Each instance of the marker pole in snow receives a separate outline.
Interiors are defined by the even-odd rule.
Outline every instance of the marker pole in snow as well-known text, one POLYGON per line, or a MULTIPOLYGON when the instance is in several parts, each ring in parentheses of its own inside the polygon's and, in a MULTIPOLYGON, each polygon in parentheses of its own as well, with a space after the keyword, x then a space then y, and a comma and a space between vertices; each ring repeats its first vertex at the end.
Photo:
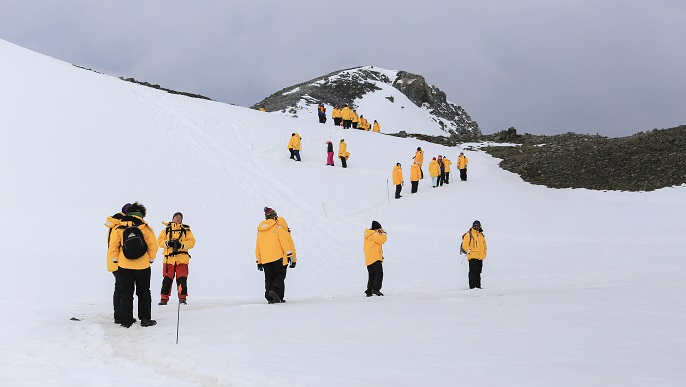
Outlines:
POLYGON ((387 178, 387 197, 389 205, 390 205, 390 198, 389 183, 387 178))
POLYGON ((181 302, 178 302, 177 313, 177 322, 176 339, 176 344, 178 344, 179 333, 180 309, 181 302))

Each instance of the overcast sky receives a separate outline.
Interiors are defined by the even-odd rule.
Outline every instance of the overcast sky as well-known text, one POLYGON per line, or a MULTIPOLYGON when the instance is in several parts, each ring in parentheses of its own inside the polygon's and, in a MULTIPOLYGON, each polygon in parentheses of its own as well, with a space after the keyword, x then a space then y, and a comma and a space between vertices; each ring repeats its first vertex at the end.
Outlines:
POLYGON ((370 65, 420 74, 446 93, 449 101, 463 106, 486 134, 515 126, 520 133, 549 134, 571 132, 623 136, 655 128, 667 128, 686 123, 686 2, 682 0, 555 0, 521 1, 509 0, 333 1, 126 0, 110 1, 74 0, 0 0, 0 37, 17 45, 110 75, 132 77, 170 88, 205 95, 216 100, 248 107, 280 89, 338 70, 363 65, 370 65))

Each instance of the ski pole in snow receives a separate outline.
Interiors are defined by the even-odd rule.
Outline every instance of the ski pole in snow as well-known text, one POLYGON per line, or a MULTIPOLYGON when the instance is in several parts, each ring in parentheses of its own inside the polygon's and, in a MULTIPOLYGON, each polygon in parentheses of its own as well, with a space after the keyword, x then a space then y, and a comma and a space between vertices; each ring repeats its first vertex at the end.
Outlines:
POLYGON ((176 339, 176 344, 178 344, 179 333, 180 309, 181 302, 178 302, 177 313, 177 322, 176 339))
POLYGON ((322 206, 325 214, 328 219, 328 215, 325 208, 325 204, 323 202, 322 206))
POLYGON ((389 205, 390 205, 390 196, 389 185, 388 178, 386 179, 387 181, 387 197, 389 205))

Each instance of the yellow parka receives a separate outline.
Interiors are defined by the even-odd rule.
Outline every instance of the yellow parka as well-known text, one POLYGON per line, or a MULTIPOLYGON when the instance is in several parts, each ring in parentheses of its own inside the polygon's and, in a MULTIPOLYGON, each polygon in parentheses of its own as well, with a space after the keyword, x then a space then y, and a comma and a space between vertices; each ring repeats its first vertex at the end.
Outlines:
MULTIPOLYGON (((286 251, 292 251, 292 262, 297 262, 296 255, 296 251, 289 226, 284 217, 278 216, 276 220, 278 225, 285 229, 288 233, 287 238, 288 246, 286 251)), ((288 265, 288 259, 287 254, 282 258, 284 258, 283 262, 284 266, 288 265)))
POLYGON ((470 228, 468 232, 464 234, 462 241, 462 247, 467 253, 467 259, 469 260, 474 259, 483 260, 486 258, 487 246, 485 238, 482 232, 470 228))
POLYGON ((432 178, 440 175, 440 167, 437 160, 432 160, 429 164, 429 173, 432 178))
POLYGON ((143 218, 136 216, 128 215, 123 217, 119 225, 111 234, 110 243, 108 251, 108 255, 113 262, 117 263, 119 268, 138 270, 143 270, 149 268, 151 264, 154 260, 158 249, 153 229, 147 224, 143 218), (138 259, 127 259, 124 255, 122 250, 123 232, 125 228, 133 225, 137 225, 142 232, 146 243, 148 247, 147 253, 138 259))
POLYGON ((332 110, 332 118, 340 118, 342 117, 342 113, 340 108, 336 107, 332 110))
POLYGON ((341 141, 339 145, 339 148, 338 157, 344 157, 347 159, 349 156, 349 152, 347 152, 347 144, 343 141, 341 141))
POLYGON ((375 132, 380 132, 380 125, 379 123, 375 121, 373 125, 372 131, 375 132))
POLYGON ((396 165, 393 170, 392 174, 393 182, 394 185, 398 185, 402 184, 403 180, 403 178, 401 166, 396 165))
POLYGON ((266 219, 259 224, 257 228, 256 251, 256 262, 259 264, 265 264, 277 261, 287 256, 289 252, 289 235, 287 230, 280 225, 273 219, 266 219))
POLYGON ((352 110, 347 106, 346 106, 342 108, 341 112, 341 116, 343 120, 351 120, 352 118, 352 110))
POLYGON ((122 211, 118 213, 113 215, 107 218, 105 225, 108 229, 108 235, 107 240, 108 246, 108 250, 106 258, 107 268, 108 272, 114 272, 118 270, 118 264, 112 261, 111 257, 109 254, 109 247, 112 233, 119 224, 120 224, 121 220, 125 215, 122 211))
POLYGON ((162 223, 165 227, 158 236, 157 241, 158 247, 163 249, 163 253, 164 259, 163 263, 173 265, 177 263, 184 264, 189 264, 190 257, 188 250, 194 247, 196 241, 189 225, 183 224, 179 224, 172 222, 163 222, 162 223), (168 247, 168 242, 177 238, 181 244, 181 246, 175 255, 173 252, 173 248, 168 247))
POLYGON ((450 165, 452 165, 452 163, 447 157, 443 157, 444 171, 446 172, 450 172, 450 165))
POLYGON ((421 176, 420 168, 419 164, 415 162, 416 163, 413 163, 410 169, 410 181, 419 181, 421 176))
POLYGON ((420 167, 423 165, 424 152, 421 150, 420 150, 416 152, 414 159, 414 161, 418 163, 420 167))
POLYGON ((383 261, 383 255, 382 246, 387 240, 387 234, 380 232, 377 230, 366 229, 364 235, 364 243, 365 263, 367 267, 377 261, 383 261))
POLYGON ((468 162, 468 158, 463 154, 458 157, 458 169, 465 169, 467 166, 468 162))
POLYGON ((368 124, 367 120, 363 117, 359 119, 358 129, 359 128, 366 130, 369 130, 368 125, 368 124))
POLYGON ((360 119, 357 113, 353 110, 351 113, 351 120, 353 123, 358 122, 360 122, 360 119))
POLYGON ((297 133, 295 133, 290 139, 288 143, 288 149, 299 150, 300 150, 301 144, 301 136, 297 133))

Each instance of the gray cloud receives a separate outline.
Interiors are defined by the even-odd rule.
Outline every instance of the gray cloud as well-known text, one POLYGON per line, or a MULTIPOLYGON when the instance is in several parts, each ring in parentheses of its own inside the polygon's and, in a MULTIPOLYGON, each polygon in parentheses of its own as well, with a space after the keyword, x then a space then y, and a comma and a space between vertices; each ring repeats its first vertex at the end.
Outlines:
POLYGON ((217 100, 248 106, 283 88, 342 68, 370 65, 419 73, 447 93, 449 100, 464 107, 478 121, 485 134, 515 126, 520 132, 539 133, 579 132, 621 137, 645 130, 684 124, 685 88, 686 4, 679 1, 598 0, 538 1, 468 1, 452 3, 438 0, 379 2, 352 0, 344 2, 303 1, 289 2, 267 0, 258 2, 154 0, 106 2, 37 0, 26 2, 0 0, 0 38, 66 61, 117 76, 130 76, 171 88, 202 94, 217 100))

